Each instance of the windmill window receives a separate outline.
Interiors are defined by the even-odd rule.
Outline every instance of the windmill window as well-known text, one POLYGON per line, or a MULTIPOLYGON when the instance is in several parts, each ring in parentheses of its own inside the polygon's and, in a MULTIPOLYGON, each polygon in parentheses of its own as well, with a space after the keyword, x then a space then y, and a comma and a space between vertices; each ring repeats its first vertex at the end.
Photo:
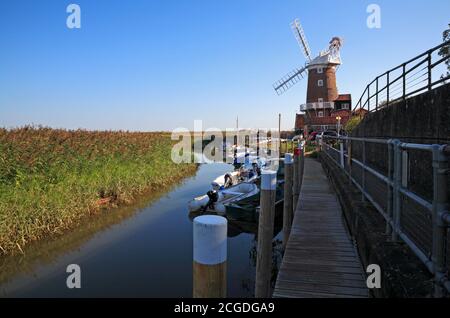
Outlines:
POLYGON ((323 111, 319 111, 318 113, 318 117, 324 117, 323 111))
POLYGON ((317 73, 322 74, 323 73, 323 69, 324 68, 320 67, 317 69, 317 73))
POLYGON ((318 84, 319 87, 323 87, 323 80, 318 80, 317 84, 318 84))

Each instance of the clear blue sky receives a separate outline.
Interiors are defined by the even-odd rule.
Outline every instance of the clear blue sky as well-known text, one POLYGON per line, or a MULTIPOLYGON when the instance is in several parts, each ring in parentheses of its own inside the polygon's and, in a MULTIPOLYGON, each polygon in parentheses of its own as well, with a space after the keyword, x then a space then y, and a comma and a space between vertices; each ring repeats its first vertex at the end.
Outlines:
POLYGON ((341 35, 345 41, 341 54, 344 63, 337 72, 339 93, 351 93, 354 100, 358 99, 364 86, 377 75, 441 42, 442 32, 450 21, 450 0, 408 1, 376 0, 368 1, 202 0, 150 0, 146 1, 92 0, 0 1, 0 127, 11 127, 34 123, 54 127, 98 129, 155 130, 170 130, 176 127, 193 128, 193 119, 202 119, 207 127, 233 127, 238 113, 241 127, 277 127, 277 113, 282 112, 283 128, 292 128, 297 107, 305 101, 306 82, 299 83, 283 96, 277 96, 271 87, 273 83, 295 67, 303 65, 304 59, 290 29, 289 22, 299 17, 314 53, 324 49, 332 36, 341 35), (71 30, 66 27, 66 6, 75 2, 81 6, 81 30, 71 30), (382 29, 368 29, 366 8, 371 2, 381 5, 382 29))

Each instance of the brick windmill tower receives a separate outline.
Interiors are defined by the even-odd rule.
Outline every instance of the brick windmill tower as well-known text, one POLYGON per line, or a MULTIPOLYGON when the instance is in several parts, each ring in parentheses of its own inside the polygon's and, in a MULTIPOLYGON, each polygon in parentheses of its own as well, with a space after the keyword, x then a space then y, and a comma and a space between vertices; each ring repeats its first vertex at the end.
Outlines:
POLYGON ((279 96, 300 80, 307 74, 308 76, 307 95, 305 104, 300 105, 300 112, 296 114, 295 130, 307 134, 311 131, 337 130, 346 123, 351 114, 351 94, 339 95, 336 82, 336 71, 341 64, 340 51, 342 44, 341 38, 337 37, 332 38, 327 49, 319 53, 319 55, 313 58, 302 27, 298 19, 292 22, 291 26, 295 36, 307 60, 304 66, 294 70, 274 84, 274 88, 279 96))

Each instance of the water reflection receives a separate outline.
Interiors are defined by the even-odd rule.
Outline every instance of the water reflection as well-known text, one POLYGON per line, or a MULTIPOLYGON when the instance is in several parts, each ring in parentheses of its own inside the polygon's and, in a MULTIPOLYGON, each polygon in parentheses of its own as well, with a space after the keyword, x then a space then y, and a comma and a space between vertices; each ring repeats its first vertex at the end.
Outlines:
MULTIPOLYGON (((252 273, 255 273, 257 256, 258 224, 258 220, 248 221, 244 221, 227 218, 228 222, 228 232, 227 234, 228 238, 235 238, 242 234, 248 234, 252 235, 250 248, 248 254, 249 263, 252 268, 252 273)), ((281 263, 283 255, 281 236, 282 224, 282 213, 278 212, 275 216, 273 240, 272 243, 272 262, 271 283, 271 287, 274 288, 281 263)), ((250 297, 254 297, 254 289, 255 281, 253 277, 249 277, 241 280, 241 288, 247 292, 250 297)), ((201 212, 191 212, 189 214, 189 218, 192 222, 194 218, 204 214, 201 212)))
POLYGON ((143 210, 144 208, 162 198, 170 189, 181 185, 183 182, 170 187, 162 188, 157 191, 143 195, 132 205, 100 211, 98 215, 92 216, 83 221, 81 225, 70 231, 66 231, 63 235, 49 239, 44 239, 36 242, 32 242, 25 247, 23 254, 9 255, 0 258, 0 296, 5 296, 10 288, 9 283, 15 282, 11 289, 20 288, 22 278, 34 275, 36 269, 52 265, 56 263, 59 258, 71 252, 75 252, 92 239, 100 232, 109 230, 143 210))
MULTIPOLYGON (((19 297, 192 297, 192 216, 188 213, 187 202, 194 197, 209 190, 211 180, 233 168, 231 165, 221 164, 200 165, 195 176, 186 179, 182 184, 170 189, 162 189, 133 206, 104 212, 97 217, 91 218, 75 230, 53 240, 43 241, 29 245, 23 255, 0 258, 0 296, 19 297), (78 290, 69 290, 66 286, 66 266, 73 263, 79 264, 82 270, 82 288, 78 290)), ((228 236, 228 297, 253 297, 256 259, 257 222, 230 221, 228 236)), ((274 264, 278 259, 278 245, 282 221, 279 214, 275 223, 274 240, 274 264)))
MULTIPOLYGON (((236 220, 227 218, 228 224, 228 237, 232 238, 237 236, 243 233, 254 234, 257 238, 258 226, 258 220, 250 221, 236 220)), ((275 217, 274 222, 274 232, 273 236, 275 239, 282 229, 282 214, 278 213, 275 217)), ((196 212, 190 212, 188 216, 191 221, 196 217, 205 214, 198 211, 196 212)), ((208 213, 211 214, 213 213, 208 213)))

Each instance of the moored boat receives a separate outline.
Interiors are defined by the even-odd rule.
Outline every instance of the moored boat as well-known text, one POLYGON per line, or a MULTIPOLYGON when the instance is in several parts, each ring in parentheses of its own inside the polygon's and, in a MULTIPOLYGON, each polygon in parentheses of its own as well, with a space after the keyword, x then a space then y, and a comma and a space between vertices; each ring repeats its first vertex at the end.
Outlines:
POLYGON ((232 171, 224 174, 218 177, 214 180, 211 183, 212 189, 217 191, 228 187, 234 184, 240 183, 239 182, 239 171, 232 171))
POLYGON ((255 161, 251 164, 248 162, 245 164, 239 166, 239 168, 234 171, 228 172, 218 177, 211 182, 212 189, 216 191, 224 189, 234 185, 236 185, 242 182, 255 182, 260 174, 262 165, 262 161, 255 161))
POLYGON ((216 191, 214 190, 208 191, 205 195, 195 198, 188 203, 189 211, 198 211, 202 210, 206 212, 213 212, 222 215, 226 213, 225 204, 231 203, 235 201, 241 200, 254 195, 258 194, 260 190, 255 183, 249 182, 243 182, 225 189, 220 190, 216 191))
MULTIPOLYGON (((231 202, 224 204, 227 218, 233 220, 237 220, 254 221, 258 219, 260 203, 260 191, 257 194, 231 202)), ((284 180, 279 180, 277 183, 275 205, 275 213, 278 214, 283 211, 284 195, 284 180)))

